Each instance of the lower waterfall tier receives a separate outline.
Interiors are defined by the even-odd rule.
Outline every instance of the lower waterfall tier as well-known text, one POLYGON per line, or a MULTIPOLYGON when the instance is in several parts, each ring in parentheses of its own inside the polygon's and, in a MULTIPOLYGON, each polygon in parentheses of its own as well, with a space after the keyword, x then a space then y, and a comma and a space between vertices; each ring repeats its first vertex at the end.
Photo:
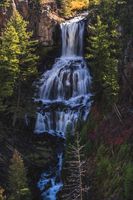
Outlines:
POLYGON ((57 199, 56 195, 58 190, 59 192, 60 190, 63 186, 63 184, 61 178, 61 172, 63 161, 63 153, 58 153, 57 160, 57 166, 55 168, 51 169, 50 169, 45 173, 42 174, 39 183, 38 181, 38 186, 42 193, 42 198, 45 200, 55 200, 57 199))

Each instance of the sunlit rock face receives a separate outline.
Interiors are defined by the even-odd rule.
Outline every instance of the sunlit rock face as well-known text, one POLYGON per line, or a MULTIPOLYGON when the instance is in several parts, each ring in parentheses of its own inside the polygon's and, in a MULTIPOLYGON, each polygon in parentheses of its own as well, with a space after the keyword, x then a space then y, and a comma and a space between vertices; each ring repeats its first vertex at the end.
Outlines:
POLYGON ((62 53, 60 57, 56 59, 55 64, 53 65, 51 70, 49 70, 43 74, 39 83, 40 88, 39 91, 38 96, 35 101, 41 104, 38 108, 36 123, 34 132, 39 135, 46 135, 58 139, 60 142, 57 143, 57 150, 56 154, 57 164, 52 168, 51 166, 46 172, 42 174, 40 179, 38 183, 38 187, 41 192, 43 200, 58 200, 57 196, 63 185, 61 179, 61 175, 63 159, 63 148, 66 137, 68 126, 71 131, 71 134, 74 134, 75 123, 79 120, 77 119, 86 120, 90 110, 91 104, 91 94, 90 90, 91 82, 91 77, 85 61, 83 57, 83 42, 84 30, 85 26, 84 17, 77 17, 73 19, 60 24, 61 31, 62 45, 62 53))

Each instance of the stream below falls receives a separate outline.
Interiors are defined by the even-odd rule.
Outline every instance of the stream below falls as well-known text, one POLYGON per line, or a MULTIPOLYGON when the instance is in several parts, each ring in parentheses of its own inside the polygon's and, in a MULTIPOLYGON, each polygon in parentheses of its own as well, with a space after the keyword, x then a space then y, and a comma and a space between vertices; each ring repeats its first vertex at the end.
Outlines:
POLYGON ((83 40, 85 25, 85 16, 80 16, 64 22, 60 25, 62 36, 62 55, 56 59, 54 64, 51 70, 49 70, 42 75, 39 85, 40 85, 39 94, 36 102, 42 103, 40 104, 42 105, 38 108, 36 124, 35 125, 35 134, 48 134, 54 137, 61 139, 61 142, 58 144, 56 153, 57 165, 51 168, 51 167, 41 175, 37 185, 41 192, 42 200, 56 200, 58 199, 57 195, 62 188, 63 187, 63 183, 61 179, 61 175, 63 159, 64 146, 66 135, 65 135, 67 127, 71 127, 72 135, 74 132, 74 128, 75 124, 80 117, 82 120, 86 120, 90 110, 91 104, 91 94, 90 90, 91 82, 91 76, 85 61, 83 57, 83 40))

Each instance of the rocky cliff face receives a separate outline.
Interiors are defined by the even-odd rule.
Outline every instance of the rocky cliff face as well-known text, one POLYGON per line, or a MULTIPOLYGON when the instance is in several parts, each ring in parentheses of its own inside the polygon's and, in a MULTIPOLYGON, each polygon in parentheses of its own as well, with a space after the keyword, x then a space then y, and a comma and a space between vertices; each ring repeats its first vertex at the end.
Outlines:
POLYGON ((54 38, 53 36, 56 31, 57 26, 61 21, 62 19, 58 17, 58 11, 56 3, 54 0, 43 0, 42 3, 38 4, 38 8, 37 5, 33 4, 34 3, 29 3, 29 11, 30 15, 29 16, 30 26, 31 30, 34 30, 35 35, 43 45, 48 46, 54 45, 54 38))
POLYGON ((12 5, 7 8, 0 8, 0 29, 2 33, 3 28, 4 28, 7 21, 10 17, 12 15, 13 9, 17 9, 24 18, 25 20, 29 21, 29 29, 34 32, 34 37, 40 41, 44 46, 50 46, 54 45, 55 41, 53 36, 55 31, 58 26, 58 25, 62 19, 58 17, 58 11, 57 6, 55 0, 42 0, 41 3, 38 3, 32 0, 12 0, 12 5))

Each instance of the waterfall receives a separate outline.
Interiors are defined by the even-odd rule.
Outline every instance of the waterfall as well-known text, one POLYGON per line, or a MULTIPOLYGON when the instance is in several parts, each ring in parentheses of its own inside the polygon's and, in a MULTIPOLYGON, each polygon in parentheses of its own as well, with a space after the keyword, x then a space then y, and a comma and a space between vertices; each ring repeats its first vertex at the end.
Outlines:
MULTIPOLYGON (((91 102, 91 92, 90 94, 91 77, 85 61, 83 57, 83 38, 85 22, 84 23, 83 17, 77 17, 73 19, 65 22, 60 25, 61 29, 62 37, 62 54, 60 58, 56 59, 55 63, 52 68, 52 69, 44 73, 40 81, 39 97, 35 100, 42 105, 38 108, 37 118, 35 128, 35 134, 49 134, 56 137, 66 139, 66 130, 69 125, 71 127, 72 135, 74 132, 74 127, 79 117, 83 120, 86 120, 90 110, 91 102)), ((42 200, 57 200, 57 194, 61 189, 63 185, 61 181, 61 174, 63 155, 63 150, 60 150, 57 154, 57 165, 52 171, 51 169, 41 175, 41 177, 38 183, 38 187, 42 192, 42 200), (50 187, 47 186, 50 185, 50 187)))
POLYGON ((84 31, 84 25, 85 25, 84 21, 82 21, 81 18, 77 18, 76 20, 78 20, 80 19, 81 21, 80 22, 72 20, 68 22, 64 23, 61 24, 62 36, 62 42, 63 40, 62 49, 62 57, 69 57, 82 56, 83 50, 83 36, 82 38, 84 31))

